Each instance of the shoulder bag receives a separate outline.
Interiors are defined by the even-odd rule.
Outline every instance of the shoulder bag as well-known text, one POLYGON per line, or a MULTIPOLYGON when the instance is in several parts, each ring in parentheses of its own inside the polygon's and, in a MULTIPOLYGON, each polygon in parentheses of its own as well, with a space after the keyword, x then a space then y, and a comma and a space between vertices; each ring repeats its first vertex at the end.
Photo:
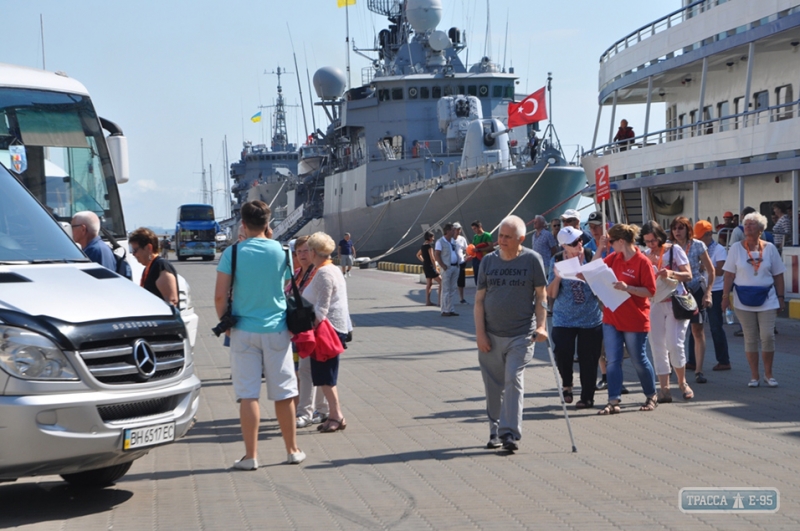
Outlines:
MULTIPOLYGON (((293 275, 292 273, 291 278, 292 291, 290 295, 286 297, 287 308, 286 313, 287 326, 292 334, 298 334, 314 329, 315 315, 313 305, 301 296, 293 275)), ((291 273, 291 267, 289 255, 289 251, 286 249, 286 263, 289 270, 291 273)))
MULTIPOLYGON (((683 294, 678 294, 677 291, 672 294, 671 298, 672 308, 675 319, 680 320, 685 320, 690 319, 699 313, 699 309, 696 301, 694 297, 686 288, 682 281, 678 284, 683 286, 683 294)), ((670 269, 674 271, 673 266, 673 255, 674 243, 670 250, 670 269)))

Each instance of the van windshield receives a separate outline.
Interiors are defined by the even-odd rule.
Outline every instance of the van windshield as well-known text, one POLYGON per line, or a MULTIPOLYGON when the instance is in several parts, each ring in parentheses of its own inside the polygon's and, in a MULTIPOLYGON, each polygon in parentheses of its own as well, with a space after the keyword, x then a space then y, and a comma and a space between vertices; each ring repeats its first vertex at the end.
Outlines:
POLYGON ((0 164, 0 188, 3 192, 0 196, 0 263, 17 262, 84 261, 88 260, 64 231, 20 183, 0 164))
POLYGON ((0 87, 0 162, 19 177, 21 183, 60 221, 69 221, 76 212, 89 210, 97 214, 105 228, 119 238, 126 236, 119 195, 112 166, 99 120, 88 96, 40 90, 0 87))

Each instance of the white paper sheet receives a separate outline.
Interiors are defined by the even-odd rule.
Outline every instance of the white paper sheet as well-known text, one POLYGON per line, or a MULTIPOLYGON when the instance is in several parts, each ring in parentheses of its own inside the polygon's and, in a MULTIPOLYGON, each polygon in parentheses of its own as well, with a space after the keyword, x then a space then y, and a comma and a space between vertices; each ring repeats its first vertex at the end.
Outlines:
POLYGON ((601 260, 595 260, 584 265, 580 269, 591 289, 604 305, 606 307, 613 312, 631 296, 628 293, 614 288, 613 286, 618 280, 612 270, 601 260))
POLYGON ((576 276, 577 274, 581 272, 581 266, 579 258, 577 256, 566 260, 555 262, 555 268, 562 279, 584 282, 584 281, 576 276))

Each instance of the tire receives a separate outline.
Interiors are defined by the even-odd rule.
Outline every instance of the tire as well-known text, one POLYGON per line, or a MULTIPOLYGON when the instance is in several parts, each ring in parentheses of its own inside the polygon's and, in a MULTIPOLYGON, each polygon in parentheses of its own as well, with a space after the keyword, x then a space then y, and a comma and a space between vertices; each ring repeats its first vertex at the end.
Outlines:
POLYGON ((214 256, 204 256, 202 257, 203 261, 210 261, 214 259, 214 256))
POLYGON ((187 258, 186 256, 182 256, 180 253, 176 253, 176 256, 179 262, 185 261, 187 258))
POLYGON ((85 471, 72 474, 62 474, 61 477, 67 482, 74 486, 80 487, 97 488, 108 486, 112 484, 126 474, 132 465, 133 461, 103 468, 85 471))

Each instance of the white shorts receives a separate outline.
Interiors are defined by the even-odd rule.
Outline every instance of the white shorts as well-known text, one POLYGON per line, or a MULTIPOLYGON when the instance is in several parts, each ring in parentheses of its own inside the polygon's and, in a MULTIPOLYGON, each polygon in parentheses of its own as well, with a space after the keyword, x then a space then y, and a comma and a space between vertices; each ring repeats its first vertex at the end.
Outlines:
POLYGON ((267 386, 267 396, 269 400, 278 401, 292 398, 298 395, 297 381, 294 369, 289 332, 285 331, 277 333, 254 333, 235 329, 231 330, 231 376, 237 401, 244 399, 259 399, 263 371, 267 386))

